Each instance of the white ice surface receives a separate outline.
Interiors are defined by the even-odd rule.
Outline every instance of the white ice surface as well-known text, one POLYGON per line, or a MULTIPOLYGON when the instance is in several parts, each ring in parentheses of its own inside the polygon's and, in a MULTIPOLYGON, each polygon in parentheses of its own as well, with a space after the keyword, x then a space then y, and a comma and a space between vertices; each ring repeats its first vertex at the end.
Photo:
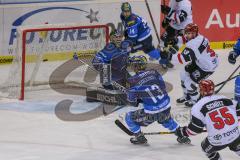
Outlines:
MULTIPOLYGON (((54 113, 55 105, 62 100, 67 99, 72 99, 74 103, 71 110, 76 113, 87 111, 97 106, 97 103, 87 103, 83 97, 59 94, 50 90, 42 90, 40 91, 31 93, 32 99, 21 102, 14 100, 10 100, 2 98, 0 102, 0 160, 114 160, 203 160, 207 160, 204 154, 201 150, 200 144, 206 135, 205 133, 191 138, 193 144, 188 146, 177 144, 175 135, 162 135, 148 136, 149 146, 135 146, 129 143, 129 137, 114 125, 114 120, 118 117, 118 113, 88 121, 82 122, 67 122, 59 120, 54 113)), ((182 115, 189 115, 189 109, 180 105, 176 106, 175 101, 182 93, 180 86, 179 72, 182 66, 177 66, 164 75, 164 79, 173 84, 173 90, 169 93, 172 99, 172 112, 181 124, 188 124, 182 115)), ((214 75, 210 77, 216 84, 226 79, 237 66, 230 65, 227 61, 227 56, 228 50, 220 50, 219 54, 221 62, 219 67, 214 75)), ((239 157, 227 149, 220 152, 224 160, 237 160, 239 157)), ((221 93, 233 98, 233 80, 222 89, 221 93)), ((167 131, 157 124, 154 124, 142 130, 147 132, 154 131, 167 131)), ((117 112, 125 112, 128 108, 117 112)))

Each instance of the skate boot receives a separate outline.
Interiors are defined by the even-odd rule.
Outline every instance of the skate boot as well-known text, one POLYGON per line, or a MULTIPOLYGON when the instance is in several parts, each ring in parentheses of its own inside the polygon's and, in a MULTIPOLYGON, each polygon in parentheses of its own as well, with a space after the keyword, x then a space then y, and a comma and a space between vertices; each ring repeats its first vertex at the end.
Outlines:
POLYGON ((184 106, 191 107, 197 102, 191 100, 187 100, 184 104, 186 105, 184 106))
POLYGON ((188 137, 184 136, 185 137, 178 137, 177 140, 180 144, 190 144, 191 142, 191 141, 188 137))
POLYGON ((185 103, 186 102, 190 99, 189 97, 184 95, 183 97, 177 99, 176 102, 176 103, 181 104, 185 103))
POLYGON ((145 137, 142 132, 138 132, 140 133, 136 133, 135 136, 135 137, 130 138, 130 142, 133 144, 146 144, 147 143, 147 139, 145 137))

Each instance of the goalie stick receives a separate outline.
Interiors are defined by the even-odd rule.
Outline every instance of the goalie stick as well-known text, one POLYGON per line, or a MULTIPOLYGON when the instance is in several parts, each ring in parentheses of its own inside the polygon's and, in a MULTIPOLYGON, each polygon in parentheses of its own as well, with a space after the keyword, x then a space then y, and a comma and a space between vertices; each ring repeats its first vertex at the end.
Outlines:
MULTIPOLYGON (((114 81, 112 81, 112 86, 113 84, 116 88, 124 93, 126 93, 126 88, 120 84, 114 81)), ((77 60, 86 65, 92 70, 98 73, 100 73, 98 71, 85 62, 80 59, 79 58, 76 54, 75 52, 73 59, 74 58, 76 60, 77 60)))
MULTIPOLYGON (((112 105, 116 106, 114 109, 109 112, 106 112, 104 106, 103 109, 103 113, 105 116, 110 114, 118 110, 119 110, 124 107, 128 104, 126 97, 126 88, 120 84, 114 81, 111 81, 115 88, 116 87, 119 91, 121 91, 115 94, 116 91, 107 90, 99 87, 98 86, 95 90, 89 91, 88 90, 91 90, 91 86, 90 88, 87 88, 87 99, 88 99, 88 95, 92 96, 91 97, 90 98, 89 96, 90 100, 91 98, 92 97, 93 99, 98 100, 103 103, 110 105, 112 105), (100 90, 102 91, 98 93, 98 90, 100 90), (116 105, 120 105, 119 107, 116 105), (115 92, 112 94, 110 93, 115 92)), ((79 61, 84 64, 88 66, 88 68, 95 72, 99 73, 97 70, 92 67, 87 63, 80 59, 79 58, 76 53, 75 53, 73 57, 74 59, 79 61)), ((129 105, 133 105, 135 104, 131 104, 129 105)))
MULTIPOLYGON (((151 95, 148 94, 150 93, 143 91, 142 92, 138 91, 136 93, 137 95, 143 97, 147 97, 157 95, 159 95, 159 91, 157 89, 155 90, 151 90, 151 95)), ((125 94, 127 93, 127 91, 126 87, 123 86, 115 81, 111 81, 111 84, 115 87, 120 91, 125 94)), ((86 65, 92 70, 98 73, 99 73, 99 72, 88 64, 77 57, 74 58, 78 58, 77 60, 86 65)), ((101 89, 100 87, 99 89, 101 89)))

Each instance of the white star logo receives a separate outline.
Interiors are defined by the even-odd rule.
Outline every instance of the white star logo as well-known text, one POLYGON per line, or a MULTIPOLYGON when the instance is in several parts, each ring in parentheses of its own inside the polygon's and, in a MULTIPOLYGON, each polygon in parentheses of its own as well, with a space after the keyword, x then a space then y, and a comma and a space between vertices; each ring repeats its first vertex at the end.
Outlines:
POLYGON ((91 8, 90 10, 90 14, 87 16, 86 17, 90 19, 90 23, 94 22, 94 21, 98 22, 97 15, 99 12, 99 11, 94 12, 91 8))

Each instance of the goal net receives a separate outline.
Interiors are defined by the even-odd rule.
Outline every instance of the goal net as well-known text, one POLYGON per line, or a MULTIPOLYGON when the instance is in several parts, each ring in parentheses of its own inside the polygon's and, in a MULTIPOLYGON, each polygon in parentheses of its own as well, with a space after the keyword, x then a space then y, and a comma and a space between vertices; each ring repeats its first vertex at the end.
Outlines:
POLYGON ((29 91, 52 87, 50 88, 54 89, 63 87, 67 87, 67 83, 77 86, 83 87, 92 83, 96 83, 97 79, 97 74, 89 68, 87 64, 91 65, 91 61, 96 52, 102 49, 108 41, 109 37, 109 28, 105 25, 99 25, 85 26, 77 24, 44 24, 46 25, 29 26, 25 26, 17 28, 17 49, 15 55, 13 55, 13 61, 9 71, 9 75, 6 82, 1 85, 1 91, 6 96, 10 98, 16 98, 23 100, 28 92, 29 91), (77 55, 80 60, 74 60, 72 55, 77 55))

